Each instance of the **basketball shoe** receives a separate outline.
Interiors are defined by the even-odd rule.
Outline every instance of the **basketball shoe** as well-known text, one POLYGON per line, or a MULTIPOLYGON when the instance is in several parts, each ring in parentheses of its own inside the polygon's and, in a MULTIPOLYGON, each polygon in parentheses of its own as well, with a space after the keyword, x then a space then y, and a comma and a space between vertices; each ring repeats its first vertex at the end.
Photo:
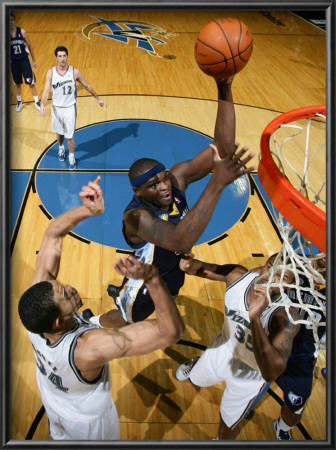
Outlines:
POLYGON ((38 102, 35 102, 35 107, 39 112, 40 110, 40 101, 36 101, 38 102))
POLYGON ((177 370, 175 375, 176 379, 180 381, 184 381, 189 378, 190 373, 192 369, 197 362, 200 357, 201 356, 196 356, 196 357, 180 365, 177 370))
POLYGON ((63 146, 61 147, 59 147, 58 154, 58 158, 60 162, 66 161, 65 160, 65 150, 63 146))
POLYGON ((16 108, 16 112, 20 112, 22 110, 23 106, 22 101, 17 101, 16 108))
POLYGON ((69 170, 75 170, 76 168, 76 161, 73 155, 72 158, 69 154, 69 170))
POLYGON ((287 431, 280 429, 279 424, 279 419, 278 419, 273 422, 273 427, 277 440, 292 440, 291 434, 289 430, 287 431))

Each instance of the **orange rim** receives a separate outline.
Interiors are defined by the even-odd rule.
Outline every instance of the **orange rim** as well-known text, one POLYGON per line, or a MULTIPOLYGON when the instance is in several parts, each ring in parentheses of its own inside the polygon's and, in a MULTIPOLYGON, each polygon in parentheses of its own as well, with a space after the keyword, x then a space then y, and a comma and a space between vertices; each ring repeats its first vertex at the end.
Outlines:
POLYGON ((326 252, 326 213, 312 203, 293 186, 285 177, 278 168, 275 163, 270 152, 269 142, 273 133, 283 124, 310 117, 314 117, 316 113, 326 115, 326 105, 318 105, 308 107, 299 108, 280 115, 270 122, 262 133, 260 145, 261 149, 261 157, 258 169, 258 176, 264 188, 272 203, 289 223, 307 239, 315 245, 318 249, 324 253, 326 252))

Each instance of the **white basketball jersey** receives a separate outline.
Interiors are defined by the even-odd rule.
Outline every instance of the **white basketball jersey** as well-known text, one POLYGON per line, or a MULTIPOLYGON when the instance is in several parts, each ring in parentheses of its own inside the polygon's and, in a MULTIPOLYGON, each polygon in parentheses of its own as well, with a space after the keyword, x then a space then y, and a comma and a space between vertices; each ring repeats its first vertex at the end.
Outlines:
POLYGON ((74 351, 78 338, 87 330, 99 327, 89 322, 85 321, 80 314, 76 313, 74 317, 76 323, 74 327, 66 332, 55 342, 51 344, 41 335, 28 332, 34 350, 37 367, 36 373, 37 383, 40 390, 43 404, 52 408, 57 414, 66 419, 87 422, 101 417, 109 408, 113 402, 111 395, 110 374, 109 365, 105 364, 100 375, 96 380, 89 382, 82 378, 81 374, 74 364, 74 351))
MULTIPOLYGON (((250 322, 249 318, 248 301, 247 297, 250 289, 253 288, 253 281, 259 275, 254 272, 247 272, 227 287, 225 295, 225 314, 224 323, 222 331, 222 336, 223 340, 226 344, 231 346, 231 350, 234 356, 255 370, 260 370, 256 362, 252 346, 252 336, 250 322)), ((274 313, 282 307, 275 304, 264 310, 261 316, 261 323, 267 335, 269 334, 269 324, 274 313)), ((285 298, 289 301, 288 297, 285 298)))
POLYGON ((52 102, 54 106, 61 107, 67 107, 72 105, 76 103, 77 91, 76 86, 76 82, 74 78, 74 69, 72 66, 68 66, 68 69, 64 75, 60 75, 57 70, 57 67, 53 67, 52 70, 51 84, 52 90, 52 102))

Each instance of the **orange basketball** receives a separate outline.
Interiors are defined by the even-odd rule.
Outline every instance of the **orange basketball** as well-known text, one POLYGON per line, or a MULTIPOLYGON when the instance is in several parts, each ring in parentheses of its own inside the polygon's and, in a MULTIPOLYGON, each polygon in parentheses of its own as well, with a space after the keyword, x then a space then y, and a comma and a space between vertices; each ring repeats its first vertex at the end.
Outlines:
POLYGON ((221 18, 211 22, 202 29, 198 36, 195 44, 194 53, 197 64, 204 73, 215 78, 227 78, 237 73, 243 69, 249 60, 251 56, 253 48, 253 37, 246 24, 235 18, 221 18))

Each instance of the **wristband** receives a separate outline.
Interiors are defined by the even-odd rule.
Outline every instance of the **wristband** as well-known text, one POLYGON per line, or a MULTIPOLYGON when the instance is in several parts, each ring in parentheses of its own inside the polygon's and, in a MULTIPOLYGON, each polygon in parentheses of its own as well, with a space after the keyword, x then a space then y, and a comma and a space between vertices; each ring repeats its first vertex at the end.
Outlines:
POLYGON ((100 323, 99 319, 101 315, 96 315, 98 316, 93 316, 88 320, 92 323, 99 326, 101 328, 103 327, 100 324, 100 323))

